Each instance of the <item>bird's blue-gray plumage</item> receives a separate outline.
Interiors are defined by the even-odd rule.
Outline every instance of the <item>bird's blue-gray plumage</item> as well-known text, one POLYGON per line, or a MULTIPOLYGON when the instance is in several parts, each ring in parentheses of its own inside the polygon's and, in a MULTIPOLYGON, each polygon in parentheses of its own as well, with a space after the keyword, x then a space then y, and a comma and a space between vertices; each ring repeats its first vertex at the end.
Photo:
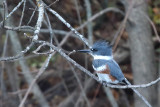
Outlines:
POLYGON ((93 56, 94 60, 93 59, 92 65, 95 71, 96 71, 99 78, 99 79, 103 81, 103 80, 107 82, 113 81, 113 83, 117 83, 117 81, 116 81, 117 79, 118 81, 119 83, 124 81, 125 79, 125 78, 119 66, 115 60, 113 59, 112 52, 112 47, 106 42, 102 40, 95 42, 92 47, 91 49, 87 50, 79 50, 79 52, 89 53, 89 54, 93 56), (109 75, 108 73, 109 70, 109 75), (113 78, 111 77, 115 77, 113 78), (116 79, 115 81, 114 78, 115 80, 116 79))
POLYGON ((93 51, 93 55, 98 55, 107 56, 111 56, 112 54, 112 47, 106 42, 102 40, 100 41, 98 41, 93 44, 92 49, 97 50, 99 51, 93 51))
POLYGON ((93 60, 92 65, 96 68, 101 67, 99 66, 107 65, 109 67, 110 75, 111 75, 116 78, 119 82, 122 82, 125 78, 119 66, 114 60, 115 59, 110 60, 106 60, 98 59, 97 60, 93 60))
MULTIPOLYGON (((113 84, 122 83, 127 85, 131 85, 129 81, 125 78, 119 66, 115 60, 113 59, 112 54, 112 49, 110 45, 104 41, 98 41, 88 50, 79 50, 76 52, 81 52, 88 53, 93 56, 94 59, 92 64, 93 68, 96 72, 98 77, 99 77, 99 80, 103 82, 107 82, 112 84, 113 82, 113 84)), ((149 107, 151 107, 151 106, 147 100, 136 90, 133 87, 133 91, 146 103, 149 107)))

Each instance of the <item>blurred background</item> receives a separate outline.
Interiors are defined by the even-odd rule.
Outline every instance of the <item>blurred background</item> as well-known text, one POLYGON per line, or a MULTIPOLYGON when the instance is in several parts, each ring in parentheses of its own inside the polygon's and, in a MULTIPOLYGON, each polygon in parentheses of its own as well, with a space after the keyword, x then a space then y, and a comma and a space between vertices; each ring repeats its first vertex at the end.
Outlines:
MULTIPOLYGON (((143 84, 148 83, 156 79, 160 76, 160 1, 158 0, 45 0, 44 3, 59 14, 74 28, 87 39, 88 43, 91 45, 98 40, 105 40, 110 43, 113 47, 114 58, 119 64, 126 78, 133 84, 143 84), (90 22, 86 20, 91 20, 90 22)), ((139 97, 136 96, 131 89, 115 89, 104 87, 93 79, 77 68, 59 54, 55 53, 51 58, 49 64, 41 76, 37 80, 27 98, 24 105, 26 107, 135 107, 146 107, 139 97)), ((11 61, 0 61, 0 82, 1 86, 0 91, 0 103, 1 107, 18 107, 31 83, 43 66, 48 56, 47 52, 50 48, 46 46, 42 46, 39 52, 45 54, 32 53, 40 46, 36 44, 26 53, 11 61)), ((38 17, 38 8, 36 5, 36 0, 6 0, 6 6, 4 6, 4 0, 0 0, 0 21, 4 21, 4 16, 13 11, 16 6, 21 3, 20 7, 5 21, 5 25, 0 27, 0 59, 11 56, 16 56, 31 43, 31 39, 34 34, 34 30, 38 17), (28 36, 27 38, 24 33, 28 36)), ((63 22, 45 8, 45 12, 44 17, 39 35, 39 40, 48 41, 49 43, 52 39, 53 45, 56 46, 68 55, 71 51, 81 49, 88 48, 82 40, 81 40, 62 23, 63 22)), ((142 88, 138 89, 146 99, 150 102, 153 107, 160 107, 160 83, 156 83, 156 84, 147 88, 142 88)), ((92 62, 92 57, 86 54, 78 53, 73 53, 68 56, 94 74, 94 71, 91 64, 92 62)))

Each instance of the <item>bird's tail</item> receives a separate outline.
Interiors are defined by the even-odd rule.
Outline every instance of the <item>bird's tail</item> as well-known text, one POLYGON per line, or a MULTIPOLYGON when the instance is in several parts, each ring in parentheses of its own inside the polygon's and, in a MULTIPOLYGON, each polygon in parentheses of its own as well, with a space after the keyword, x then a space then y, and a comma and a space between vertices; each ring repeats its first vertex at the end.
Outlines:
MULTIPOLYGON (((152 107, 148 101, 134 88, 130 88, 143 100, 148 107, 152 107)), ((125 82, 127 85, 131 85, 131 84, 125 77, 125 82)))

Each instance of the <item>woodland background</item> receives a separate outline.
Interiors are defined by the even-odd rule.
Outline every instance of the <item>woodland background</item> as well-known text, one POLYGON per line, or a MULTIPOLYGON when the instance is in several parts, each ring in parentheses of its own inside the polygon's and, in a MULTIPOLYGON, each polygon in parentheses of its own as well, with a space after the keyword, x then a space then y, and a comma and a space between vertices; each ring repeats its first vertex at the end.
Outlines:
MULTIPOLYGON (((22 107, 22 101, 25 107, 134 107, 146 107, 139 97, 136 96, 131 89, 121 89, 104 87, 77 67, 61 54, 59 54, 61 51, 71 58, 76 62, 94 74, 93 69, 91 65, 92 57, 88 55, 74 52, 70 54, 71 51, 80 49, 89 48, 96 40, 107 40, 113 47, 114 58, 119 64, 126 78, 133 84, 145 84, 155 80, 160 77, 160 0, 47 0, 43 1, 39 0, 5 0, 1 0, 0 3, 0 27, 0 86, 0 105, 3 107, 22 107), (74 33, 75 31, 60 18, 56 16, 57 14, 51 12, 48 8, 52 9, 58 13, 62 17, 83 36, 74 33), (57 47, 56 49, 44 43, 34 42, 37 40, 47 41, 57 47), (42 15, 40 15, 41 12, 40 7, 43 2, 46 4, 42 9, 42 15), (30 86, 32 86, 25 100, 24 100, 26 93, 30 86)), ((146 88, 138 88, 138 91, 150 102, 153 107, 160 107, 160 83, 155 83, 155 84, 146 88)))

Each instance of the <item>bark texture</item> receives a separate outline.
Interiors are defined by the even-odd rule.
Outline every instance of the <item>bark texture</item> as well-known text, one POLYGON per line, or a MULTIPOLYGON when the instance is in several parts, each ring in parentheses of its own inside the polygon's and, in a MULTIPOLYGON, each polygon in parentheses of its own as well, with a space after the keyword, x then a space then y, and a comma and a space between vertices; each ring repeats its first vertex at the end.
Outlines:
MULTIPOLYGON (((154 53, 154 49, 152 40, 151 29, 150 24, 145 15, 147 15, 147 3, 142 0, 133 0, 131 1, 134 1, 134 5, 130 13, 128 19, 131 21, 127 24, 126 28, 129 36, 130 47, 131 53, 131 63, 133 72, 134 80, 134 84, 138 84, 147 83, 156 79, 157 75, 155 63, 154 59, 155 57, 154 53)), ((148 88, 143 88, 138 90, 151 104, 153 107, 157 107, 157 91, 158 91, 155 85, 148 88)), ((135 94, 135 107, 146 107, 146 106, 135 94)), ((128 3, 128 5, 131 0, 127 0, 128 3)), ((126 8, 127 10, 127 5, 126 8)))

